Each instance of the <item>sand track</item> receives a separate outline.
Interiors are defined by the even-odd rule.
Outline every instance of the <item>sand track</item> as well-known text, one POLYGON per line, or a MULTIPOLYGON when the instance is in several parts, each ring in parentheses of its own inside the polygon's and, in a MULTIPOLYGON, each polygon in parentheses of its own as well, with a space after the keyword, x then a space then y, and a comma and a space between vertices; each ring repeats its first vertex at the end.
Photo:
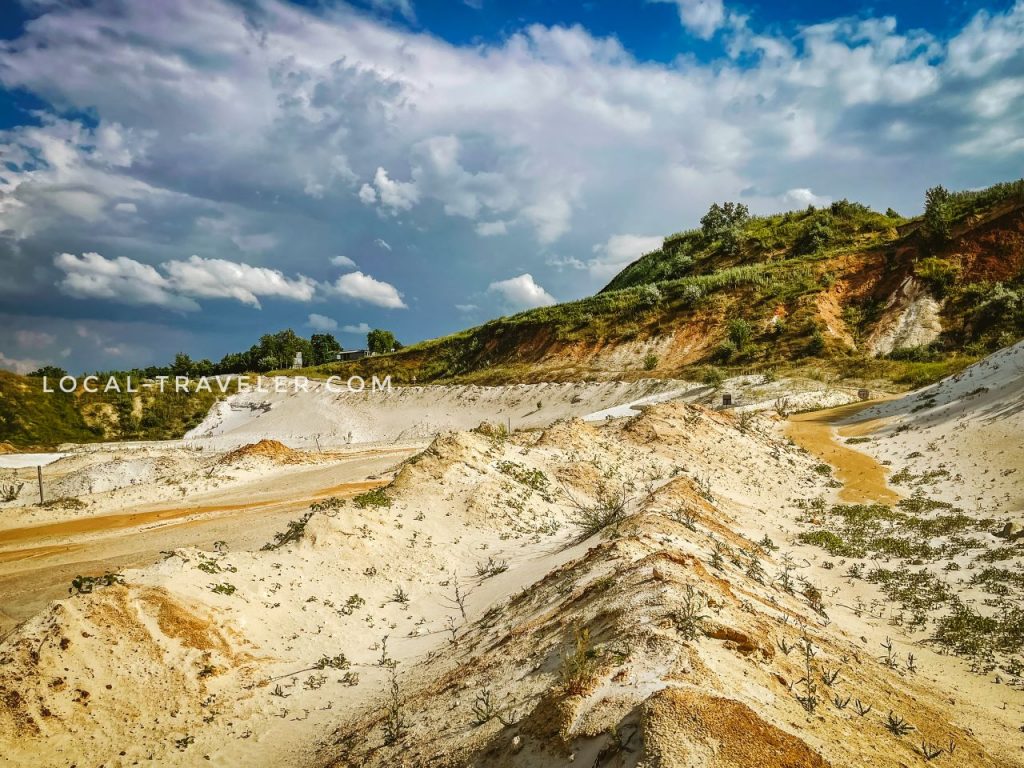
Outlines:
POLYGON ((785 434, 803 448, 835 469, 835 477, 843 485, 838 495, 841 500, 852 503, 874 503, 893 504, 902 497, 888 485, 886 468, 870 455, 844 445, 837 440, 837 436, 846 437, 862 436, 882 426, 883 420, 873 419, 849 423, 851 417, 877 404, 872 402, 850 404, 820 411, 797 414, 790 417, 785 434))

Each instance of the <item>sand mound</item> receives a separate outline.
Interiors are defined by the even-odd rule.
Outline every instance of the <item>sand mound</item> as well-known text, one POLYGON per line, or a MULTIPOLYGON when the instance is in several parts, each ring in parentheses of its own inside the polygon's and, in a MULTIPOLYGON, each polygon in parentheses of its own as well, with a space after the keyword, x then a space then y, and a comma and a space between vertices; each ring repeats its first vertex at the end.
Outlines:
POLYGON ((301 460, 301 452, 293 450, 277 440, 265 439, 243 446, 224 455, 220 463, 231 464, 248 459, 269 459, 276 463, 295 463, 301 460))
POLYGON ((12 453, 16 452, 16 448, 12 444, 8 442, 0 442, 0 454, 5 454, 12 453))
POLYGON ((770 724, 741 702, 680 689, 666 689, 648 699, 644 707, 644 742, 653 765, 701 765, 717 768, 743 768, 754 765, 776 768, 795 766, 824 768, 830 764, 799 739, 770 724))
POLYGON ((136 458, 103 458, 79 471, 71 473, 61 478, 53 487, 51 495, 77 497, 82 495, 104 493, 131 486, 149 484, 176 471, 176 463, 166 458, 145 456, 136 458))

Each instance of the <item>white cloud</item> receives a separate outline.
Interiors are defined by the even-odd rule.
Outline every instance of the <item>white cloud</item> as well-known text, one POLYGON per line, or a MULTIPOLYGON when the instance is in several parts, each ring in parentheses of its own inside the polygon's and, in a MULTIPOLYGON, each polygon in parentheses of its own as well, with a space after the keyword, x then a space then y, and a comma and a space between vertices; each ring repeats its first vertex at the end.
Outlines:
POLYGON ((364 183, 359 190, 358 195, 360 201, 367 205, 372 205, 377 202, 378 198, 376 190, 369 183, 364 183))
POLYGON ((350 324, 343 326, 342 330, 346 333, 351 334, 367 334, 371 329, 368 323, 362 322, 355 325, 350 324))
POLYGON ((120 213, 129 213, 133 214, 137 212, 137 206, 133 203, 120 202, 114 205, 114 211, 120 213))
POLYGON ((664 239, 659 236, 648 236, 629 234, 619 234, 612 236, 604 243, 593 246, 595 257, 587 262, 587 267, 592 275, 603 280, 607 280, 644 254, 661 248, 664 239))
POLYGON ((307 302, 313 298, 316 287, 315 282, 301 275, 291 280, 277 270, 219 259, 207 259, 194 255, 185 261, 168 261, 161 265, 168 275, 175 290, 188 296, 206 298, 233 298, 241 302, 260 308, 259 297, 273 296, 307 302))
POLYGON ((420 194, 415 182, 402 182, 391 179, 384 167, 378 167, 373 180, 376 195, 371 199, 367 193, 368 185, 364 184, 360 191, 359 196, 364 203, 373 203, 378 200, 381 206, 391 213, 410 210, 419 202, 420 194))
POLYGON ((315 313, 310 313, 307 319, 307 325, 313 329, 319 331, 330 331, 337 330, 338 326, 338 322, 330 317, 315 313))
POLYGON ((11 358, 0 352, 0 368, 24 375, 41 367, 42 363, 37 360, 22 358, 11 358))
POLYGON ((356 263, 349 257, 342 255, 337 255, 330 258, 330 263, 335 266, 342 267, 357 267, 356 263))
POLYGON ((464 313, 471 313, 479 310, 479 306, 475 304, 456 304, 455 307, 459 312, 464 313))
POLYGON ((377 238, 374 242, 378 247, 384 250, 391 251, 393 250, 391 245, 387 242, 381 238, 377 238))
POLYGON ((781 203, 783 207, 792 208, 805 208, 810 205, 817 207, 827 206, 831 204, 831 198, 814 194, 812 190, 808 188, 793 188, 784 193, 781 198, 781 203))
POLYGON ((495 220, 497 221, 480 222, 475 228, 476 233, 482 237, 489 237, 503 235, 507 234, 507 223, 503 220, 495 220))
POLYGON ((407 308, 401 295, 393 285, 376 279, 359 271, 340 276, 330 288, 336 294, 344 297, 387 308, 407 308))
MULTIPOLYGON (((422 276, 423 290, 438 293, 471 273, 449 268, 477 257, 461 233, 494 236, 489 278, 526 272, 567 292, 588 293, 627 256, 585 251, 612 232, 666 233, 694 225, 712 200, 740 200, 745 190, 771 190, 744 198, 757 214, 795 203, 803 190, 824 190, 879 206, 919 210, 922 189, 939 181, 953 188, 998 181, 1024 160, 1024 116, 1019 83, 1024 66, 1024 1, 978 14, 950 39, 904 28, 892 18, 847 17, 795 30, 790 24, 758 29, 721 1, 679 0, 669 7, 696 36, 718 36, 730 58, 680 57, 670 62, 639 61, 613 37, 599 37, 579 26, 522 25, 496 41, 458 45, 339 3, 306 8, 276 0, 203 0, 154 18, 142 4, 44 3, 18 37, 0 42, 0 85, 30 92, 54 107, 34 124, 0 132, 0 151, 6 165, 0 177, 0 256, 13 273, 0 287, 53 283, 52 253, 91 251, 97 242, 123 242, 128 253, 151 253, 154 264, 186 253, 229 253, 239 246, 268 253, 287 242, 287 273, 323 269, 325 247, 355 254, 367 235, 401 242, 401 253, 437 254, 438 270, 422 276), (553 271, 579 267, 554 251, 590 259, 571 284, 553 271), (98 123, 58 117, 89 111, 98 123), (145 222, 121 208, 131 205, 147 213, 145 222)), ((195 298, 169 282, 169 275, 118 267, 112 274, 82 263, 57 275, 63 293, 118 296, 134 284, 150 304, 195 309, 195 298)))
POLYGON ((256 308, 260 307, 259 297, 273 296, 301 301, 311 301, 316 291, 316 283, 302 275, 290 280, 277 270, 218 259, 205 259, 194 255, 185 261, 166 261, 161 264, 162 273, 152 266, 124 257, 108 259, 94 251, 77 256, 65 252, 54 258, 54 264, 65 276, 57 283, 61 291, 76 298, 105 299, 128 304, 161 306, 172 309, 192 311, 200 308, 194 298, 232 298, 256 308))
POLYGON ((396 12, 408 21, 415 22, 415 13, 411 0, 370 0, 371 5, 377 10, 386 13, 396 12))
POLYGON ((1013 103, 1024 94, 1024 78, 1015 78, 998 82, 980 91, 975 98, 975 103, 979 114, 987 118, 996 118, 1008 111, 1021 109, 1013 103))
POLYGON ((531 274, 525 273, 516 277, 494 282, 489 285, 487 291, 500 296, 509 309, 519 310, 555 304, 556 300, 535 281, 531 274))
POLYGON ((651 0, 655 2, 665 2, 672 3, 677 6, 680 22, 689 32, 702 39, 706 40, 711 38, 717 30, 725 24, 725 11, 722 0, 651 0))
POLYGON ((199 306, 193 299, 176 294, 170 280, 153 267, 125 257, 107 259, 94 251, 77 256, 69 253, 59 254, 54 260, 54 265, 65 274, 58 284, 59 289, 69 296, 86 299, 103 299, 134 305, 154 305, 176 310, 191 311, 198 310, 199 306))

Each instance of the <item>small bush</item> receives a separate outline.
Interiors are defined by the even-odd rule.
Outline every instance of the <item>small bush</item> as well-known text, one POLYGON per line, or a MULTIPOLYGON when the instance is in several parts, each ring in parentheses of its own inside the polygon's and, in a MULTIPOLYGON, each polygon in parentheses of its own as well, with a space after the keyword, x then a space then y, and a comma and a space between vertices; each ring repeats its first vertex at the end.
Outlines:
POLYGON ((652 353, 648 353, 643 360, 643 367, 645 371, 649 371, 653 370, 657 367, 659 360, 658 356, 652 353))
POLYGON ((559 672, 559 681, 564 692, 569 695, 583 695, 593 686, 598 670, 598 663, 596 651, 592 648, 589 629, 576 627, 574 631, 574 642, 572 650, 568 655, 564 655, 559 672))
POLYGON ((300 519, 289 522, 286 531, 273 534, 275 541, 264 545, 261 549, 267 551, 278 549, 286 544, 299 541, 304 533, 305 527, 313 513, 309 512, 304 515, 300 519))
POLYGON ((374 507, 391 507, 392 503, 384 488, 377 488, 358 495, 352 500, 357 508, 364 509, 374 507))

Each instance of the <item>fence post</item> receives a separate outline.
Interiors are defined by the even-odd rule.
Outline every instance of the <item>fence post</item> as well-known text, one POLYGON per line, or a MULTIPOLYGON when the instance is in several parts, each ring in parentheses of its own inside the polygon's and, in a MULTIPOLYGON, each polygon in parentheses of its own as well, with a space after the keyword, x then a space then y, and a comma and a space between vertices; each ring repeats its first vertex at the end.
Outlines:
POLYGON ((39 493, 39 502, 41 506, 44 502, 43 482, 42 473, 42 466, 37 464, 37 474, 39 493))

